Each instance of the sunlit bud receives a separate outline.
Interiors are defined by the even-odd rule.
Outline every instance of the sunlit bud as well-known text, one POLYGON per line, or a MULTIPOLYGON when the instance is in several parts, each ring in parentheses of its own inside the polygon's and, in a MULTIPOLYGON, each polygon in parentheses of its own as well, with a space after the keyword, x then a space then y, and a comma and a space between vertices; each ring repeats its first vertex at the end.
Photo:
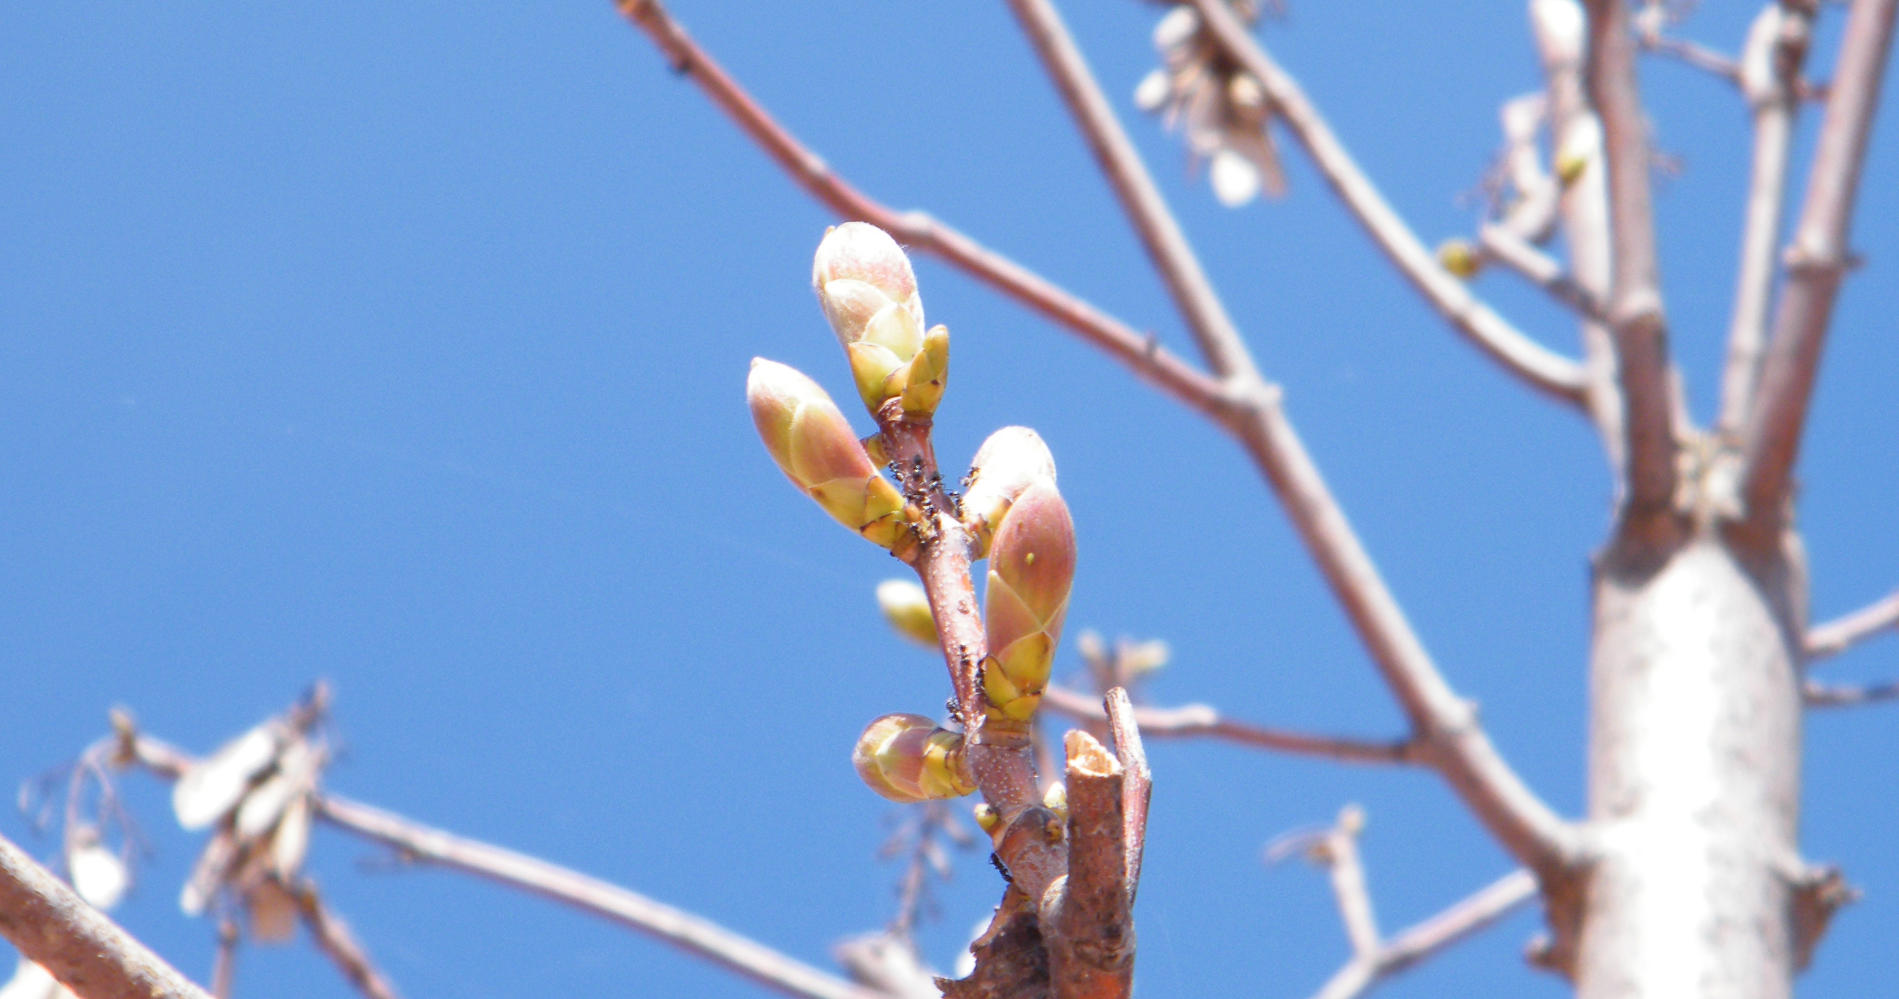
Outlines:
POLYGON ((938 644, 938 636, 925 589, 914 581, 902 579, 891 579, 880 582, 876 588, 876 599, 888 624, 901 635, 927 647, 935 648, 938 644))
POLYGON ((939 404, 946 386, 949 337, 948 328, 939 324, 925 334, 921 348, 902 371, 889 384, 901 381, 901 403, 904 413, 913 416, 927 417, 932 415, 939 404))
POLYGON ((69 834, 65 862, 74 890, 88 903, 101 910, 111 909, 122 899, 129 884, 129 875, 126 866, 117 853, 104 846, 96 827, 84 824, 69 834))
POLYGON ((891 714, 876 719, 864 731, 853 750, 853 763, 865 784, 882 796, 902 803, 959 797, 976 789, 967 769, 962 734, 939 727, 928 717, 911 714, 891 714))
POLYGON ((1068 803, 1065 782, 1061 781, 1055 781, 1043 792, 1043 806, 1060 815, 1066 816, 1068 803))
POLYGON ((1072 585, 1076 554, 1072 520, 1066 505, 1052 484, 1036 483, 1022 493, 1008 511, 993 539, 985 596, 985 630, 990 654, 983 665, 983 689, 990 704, 989 719, 1025 722, 1033 716, 1049 675, 1072 585))
POLYGON ((978 803, 973 810, 973 819, 982 831, 992 836, 1000 826, 1001 820, 1000 813, 992 806, 986 803, 978 803))
POLYGON ((1448 272, 1461 279, 1470 279, 1481 269, 1482 259, 1476 248, 1467 240, 1459 238, 1452 238, 1444 241, 1437 247, 1437 257, 1440 264, 1448 272))
POLYGON ((1135 104, 1140 110, 1150 113, 1159 111, 1167 104, 1172 92, 1172 82, 1166 70, 1157 69, 1148 73, 1137 86, 1134 95, 1135 104))
POLYGON ((891 548, 910 536, 904 501, 894 486, 880 475, 840 411, 820 386, 792 367, 760 358, 753 361, 747 385, 747 397, 758 433, 781 471, 834 518, 882 547, 891 548))
POLYGON ((176 817, 185 830, 205 828, 236 806, 247 790, 251 781, 273 763, 287 736, 283 726, 274 720, 257 726, 229 743, 207 758, 190 766, 173 787, 173 804, 176 817))
POLYGON ((884 231, 865 222, 849 222, 828 230, 814 258, 813 281, 824 314, 847 351, 856 384, 866 405, 875 413, 886 400, 903 394, 909 366, 924 345, 924 315, 912 265, 898 244, 884 231))
POLYGON ((1017 497, 1033 483, 1046 483, 1053 488, 1056 473, 1053 457, 1039 435, 1027 427, 1011 426, 997 430, 987 438, 976 453, 967 481, 968 487, 961 504, 963 520, 976 539, 979 557, 988 550, 993 533, 1017 497))
POLYGON ((1199 13, 1189 6, 1181 5, 1169 10, 1157 23, 1153 32, 1153 43, 1157 50, 1167 53, 1187 45, 1193 41, 1200 28, 1199 13))

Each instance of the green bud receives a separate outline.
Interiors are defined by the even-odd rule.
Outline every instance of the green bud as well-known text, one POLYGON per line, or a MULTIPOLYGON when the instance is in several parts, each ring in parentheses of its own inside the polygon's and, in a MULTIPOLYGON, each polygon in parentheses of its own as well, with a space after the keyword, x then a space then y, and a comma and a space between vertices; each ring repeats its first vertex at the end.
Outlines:
POLYGON ((887 622, 898 634, 927 647, 937 648, 939 639, 925 589, 914 581, 902 579, 891 579, 880 582, 876 588, 876 599, 887 622))
POLYGON ((873 721, 860 736, 853 751, 853 763, 863 781, 879 795, 901 803, 961 797, 976 789, 966 766, 963 735, 937 726, 927 717, 911 714, 888 714, 873 721))
POLYGON ((1444 240, 1437 248, 1437 260, 1451 274, 1461 279, 1470 279, 1481 269, 1482 259, 1476 248, 1469 241, 1459 238, 1444 240))
POLYGON ((985 629, 990 656, 984 662, 983 687, 990 704, 989 719, 1025 723, 1033 716, 1047 682, 1068 603, 1075 566, 1076 551, 1072 520, 1063 500, 1051 483, 1037 483, 1024 490, 1011 506, 993 538, 985 597, 985 629))
POLYGON ((986 439, 976 454, 967 480, 968 488, 962 500, 962 520, 976 538, 979 558, 988 551, 993 533, 1017 497, 1033 484, 1044 483, 1053 488, 1055 481, 1055 464, 1047 446, 1034 431, 1026 427, 1010 426, 997 430, 986 439))
MULTIPOLYGON (((865 222, 849 222, 828 230, 814 258, 813 282, 822 310, 846 351, 860 396, 873 414, 889 399, 903 397, 910 379, 911 365, 925 346, 924 314, 912 266, 897 242, 882 230, 865 222)), ((946 344, 932 365, 938 382, 946 369, 946 344)))
POLYGON ((793 367, 755 357, 747 383, 747 399, 759 434, 780 470, 835 519, 888 550, 907 542, 910 534, 906 504, 894 485, 880 475, 842 414, 821 387, 793 367))

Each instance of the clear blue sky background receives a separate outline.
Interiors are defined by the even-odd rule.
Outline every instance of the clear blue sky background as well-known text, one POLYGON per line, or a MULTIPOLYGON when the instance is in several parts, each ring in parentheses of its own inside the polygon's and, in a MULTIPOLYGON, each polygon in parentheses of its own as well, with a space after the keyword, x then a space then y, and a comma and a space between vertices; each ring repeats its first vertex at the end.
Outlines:
MULTIPOLYGON (((617 880, 825 966, 830 943, 888 920, 898 868, 872 859, 892 811, 858 784, 846 755, 861 724, 884 711, 935 711, 949 691, 940 665, 881 629, 870 588, 900 567, 835 527, 784 482, 756 442, 741 396, 750 357, 783 359, 847 394, 845 367, 806 287, 809 256, 830 217, 785 180, 603 3, 574 4, 12 5, 0 38, 0 574, 0 777, 21 781, 69 759, 125 704, 155 733, 204 752, 328 676, 347 753, 328 777, 332 789, 617 880)), ((1587 559, 1606 527, 1609 493, 1599 447, 1582 421, 1521 390, 1453 336, 1380 261, 1296 153, 1286 201, 1222 211, 1151 121, 1133 130, 1343 503, 1429 646, 1528 780, 1566 814, 1582 809, 1587 559)), ((1243 719, 1370 736, 1396 734, 1400 719, 1262 484, 1227 441, 1066 335, 933 261, 918 265, 931 319, 951 326, 956 360, 938 448, 955 466, 997 425, 1034 425, 1054 448, 1083 547, 1070 627, 1169 640, 1177 661, 1149 690, 1156 703, 1210 702, 1243 719)), ((1191 346, 1001 5, 679 3, 686 25, 835 166, 889 203, 929 209, 1184 351, 1191 346)), ((1511 867, 1434 777, 1177 743, 1150 746, 1158 783, 1139 919, 1143 996, 1305 996, 1347 953, 1321 873, 1260 863, 1262 842, 1360 801, 1371 815, 1363 846, 1383 922, 1406 926, 1511 867)), ((1497 147, 1496 107, 1539 81, 1519 6, 1304 3, 1267 37, 1427 240, 1472 231, 1471 191, 1497 147)), ((323 833, 312 869, 406 995, 755 995, 754 988, 693 959, 548 904, 441 872, 391 871, 374 848, 323 833)), ((1899 584, 1896 434, 1899 114, 1889 87, 1854 239, 1868 263, 1846 286, 1801 467, 1817 619, 1855 607, 1899 584)), ((1682 165, 1657 195, 1673 343, 1699 417, 1715 397, 1746 156, 1746 114, 1736 94, 1692 70, 1644 63, 1658 145, 1682 165)), ((1803 990, 1861 996, 1886 988, 1899 907, 1898 713, 1887 707, 1811 718, 1805 843, 1814 857, 1842 862, 1867 899, 1841 916, 1803 990)), ((213 930, 174 907, 198 843, 172 826, 161 787, 133 778, 127 788, 154 851, 121 918, 190 974, 207 975, 213 930)), ((1388 987, 1390 996, 1563 995, 1516 956, 1541 920, 1528 912, 1388 987)), ((1121 106, 1153 59, 1144 4, 1070 3, 1077 33, 1121 106)), ((343 982, 304 946, 243 954, 239 995, 346 996, 343 982)), ((966 854, 923 943, 942 967, 998 894, 995 875, 966 854)), ((1480 289, 1546 344, 1574 352, 1574 324, 1505 275, 1484 275, 1480 289)), ((1899 643, 1887 640, 1825 669, 1843 682, 1899 674, 1899 643)), ((1752 5, 1710 5, 1689 32, 1735 50, 1752 5)), ((1829 68, 1842 15, 1828 7, 1815 65, 1829 68)), ((0 830, 53 854, 10 810, 0 830)))

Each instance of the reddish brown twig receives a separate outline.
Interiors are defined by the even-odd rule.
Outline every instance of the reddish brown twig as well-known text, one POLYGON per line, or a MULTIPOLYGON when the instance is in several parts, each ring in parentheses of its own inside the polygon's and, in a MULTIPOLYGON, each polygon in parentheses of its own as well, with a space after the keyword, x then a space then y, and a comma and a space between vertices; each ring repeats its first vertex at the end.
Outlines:
POLYGON ((1101 349, 1147 381, 1189 407, 1220 422, 1229 407, 1218 383, 1160 346, 1152 335, 1138 331, 946 224, 920 212, 899 212, 869 197, 833 172, 825 161, 779 124, 685 32, 656 0, 618 0, 621 13, 649 36, 676 69, 693 82, 802 188, 841 217, 868 221, 884 229, 910 248, 938 256, 1101 349))
POLYGON ((289 889, 304 922, 318 946, 338 968, 352 985, 368 999, 399 999, 398 993, 369 957, 367 952, 344 921, 323 903, 313 881, 306 878, 289 889))
POLYGON ((39 964, 65 985, 88 999, 210 999, 207 994, 99 911, 86 903, 68 886, 4 837, 0 837, 0 935, 11 941, 24 957, 39 964))
POLYGON ((1152 778, 1134 708, 1124 688, 1116 686, 1103 699, 1116 757, 1124 772, 1124 833, 1127 868, 1125 876, 1131 903, 1138 891, 1143 857, 1147 819, 1151 798, 1152 778))
POLYGON ((1890 681, 1879 684, 1855 686, 1824 684, 1811 680, 1805 680, 1802 687, 1803 700, 1808 707, 1847 707, 1864 705, 1899 699, 1899 681, 1890 681))
POLYGON ((1126 811, 1126 771, 1115 757, 1088 733, 1074 729, 1065 740, 1067 760, 1065 778, 1069 814, 1066 829, 1068 860, 1066 875, 1041 898, 1042 922, 1048 949, 1050 982, 1056 999, 1126 999, 1131 988, 1135 951, 1131 910, 1133 896, 1126 811))
MULTIPOLYGON (((1132 715, 1143 735, 1159 738, 1213 738, 1271 750, 1359 763, 1424 763, 1417 744, 1412 739, 1383 742, 1313 735, 1257 726, 1222 718, 1217 710, 1207 705, 1191 704, 1173 708, 1131 706, 1132 715)), ((1051 686, 1045 693, 1043 703, 1047 707, 1081 721, 1105 721, 1107 716, 1095 699, 1065 688, 1051 686)))

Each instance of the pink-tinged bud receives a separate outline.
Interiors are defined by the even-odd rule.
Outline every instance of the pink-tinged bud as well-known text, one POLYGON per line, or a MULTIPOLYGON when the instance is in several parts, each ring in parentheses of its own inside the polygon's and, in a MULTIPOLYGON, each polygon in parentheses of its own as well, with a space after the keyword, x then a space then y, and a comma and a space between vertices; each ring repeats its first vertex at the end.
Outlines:
POLYGON ((960 797, 976 789, 966 767, 963 735, 937 726, 927 717, 911 714, 890 714, 874 720, 861 735, 853 751, 853 763, 863 781, 879 795, 901 803, 960 797))
MULTIPOLYGON (((865 222, 851 222, 829 229, 814 258, 813 283, 826 318, 845 347, 860 395, 874 414, 885 401, 902 396, 909 381, 909 368, 925 345, 924 314, 913 268, 899 245, 884 231, 865 222)), ((926 374, 940 382, 945 364, 945 349, 939 349, 926 374)))
POLYGON ((979 556, 988 550, 991 537, 1016 498, 1031 485, 1042 482, 1053 488, 1056 477, 1054 460, 1046 445, 1034 431, 1026 427, 1010 426, 997 430, 987 438, 976 453, 967 481, 968 487, 961 504, 963 522, 976 538, 979 556))
POLYGON ((835 519, 883 547, 891 548, 908 535, 904 500, 892 484, 880 476, 843 415, 820 386, 792 367, 763 359, 754 359, 747 384, 747 399, 759 434, 780 470, 835 519))
POLYGON ((1076 554, 1072 520, 1066 505, 1052 484, 1034 483, 1015 500, 997 530, 990 550, 984 614, 989 657, 984 664, 983 687, 990 704, 989 719, 1024 723, 1033 716, 1047 682, 1071 591, 1076 554))

